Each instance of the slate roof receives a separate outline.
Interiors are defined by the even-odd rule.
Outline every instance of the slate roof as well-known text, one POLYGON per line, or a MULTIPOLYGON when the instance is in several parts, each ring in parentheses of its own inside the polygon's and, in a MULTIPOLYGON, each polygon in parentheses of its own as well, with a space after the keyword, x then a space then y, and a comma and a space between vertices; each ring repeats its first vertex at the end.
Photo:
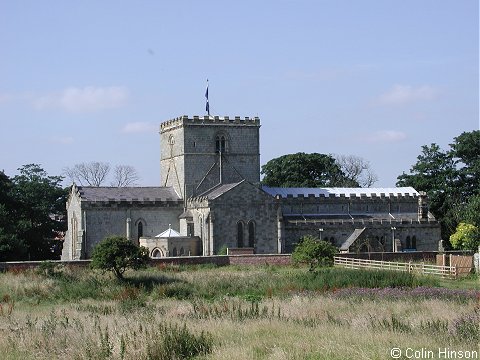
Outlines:
POLYGON ((88 187, 80 186, 77 188, 82 200, 91 201, 167 201, 177 201, 182 200, 172 187, 88 187))
POLYGON ((200 195, 200 197, 205 197, 209 199, 210 200, 214 199, 220 196, 234 188, 244 181, 242 180, 241 182, 235 183, 223 184, 219 185, 211 190, 208 191, 200 195))
POLYGON ((307 197, 312 194, 316 197, 323 196, 327 197, 332 196, 338 197, 342 195, 346 197, 359 197, 364 194, 368 197, 375 195, 380 197, 383 193, 385 197, 394 196, 417 196, 420 194, 412 187, 379 188, 290 188, 274 187, 262 186, 263 190, 273 196, 279 195, 282 197, 286 197, 289 195, 295 197, 302 196, 307 197))

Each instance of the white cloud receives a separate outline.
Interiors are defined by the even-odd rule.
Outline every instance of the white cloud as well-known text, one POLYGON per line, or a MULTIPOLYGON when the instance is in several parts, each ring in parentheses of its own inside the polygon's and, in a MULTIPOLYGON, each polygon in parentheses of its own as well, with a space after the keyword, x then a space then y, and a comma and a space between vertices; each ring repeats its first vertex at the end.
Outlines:
POLYGON ((437 88, 427 85, 416 87, 409 85, 400 85, 398 84, 393 86, 390 90, 383 94, 379 96, 378 100, 381 104, 392 105, 401 105, 417 101, 426 101, 436 99, 440 91, 437 88))
POLYGON ((154 132, 157 130, 157 126, 153 124, 146 122, 131 122, 133 123, 129 123, 125 124, 121 131, 123 132, 121 133, 137 133, 154 132))
POLYGON ((408 137, 407 136, 404 132, 391 130, 381 130, 383 131, 378 131, 366 136, 366 140, 371 143, 389 143, 400 142, 406 139, 408 137))
POLYGON ((122 86, 102 87, 87 86, 83 88, 69 87, 60 92, 48 94, 44 96, 39 97, 34 100, 34 106, 39 109, 60 108, 70 112, 86 112, 104 109, 121 107, 125 104, 128 98, 128 92, 127 88, 122 86))

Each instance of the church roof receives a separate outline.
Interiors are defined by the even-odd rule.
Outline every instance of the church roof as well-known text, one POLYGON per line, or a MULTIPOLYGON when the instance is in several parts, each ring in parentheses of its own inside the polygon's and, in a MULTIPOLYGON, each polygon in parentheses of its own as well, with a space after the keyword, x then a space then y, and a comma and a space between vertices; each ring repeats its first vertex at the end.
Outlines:
POLYGON ((164 238, 177 237, 181 237, 181 236, 178 232, 174 230, 169 227, 170 228, 160 234, 159 234, 154 237, 159 238, 164 238))
POLYGON ((387 197, 394 196, 392 197, 403 196, 417 196, 420 194, 412 187, 377 188, 292 188, 274 187, 262 186, 263 190, 273 196, 278 196, 285 197, 290 196, 295 197, 302 196, 307 197, 311 195, 317 197, 323 196, 327 197, 331 196, 338 197, 342 196, 349 197, 358 197, 365 196, 370 197, 375 196, 379 197, 383 196, 387 197))
POLYGON ((222 184, 200 195, 200 197, 205 197, 209 199, 210 200, 214 199, 220 196, 234 188, 244 181, 242 180, 241 182, 235 183, 222 184))
POLYGON ((91 201, 177 201, 182 200, 172 187, 90 187, 78 186, 78 191, 82 200, 91 201))

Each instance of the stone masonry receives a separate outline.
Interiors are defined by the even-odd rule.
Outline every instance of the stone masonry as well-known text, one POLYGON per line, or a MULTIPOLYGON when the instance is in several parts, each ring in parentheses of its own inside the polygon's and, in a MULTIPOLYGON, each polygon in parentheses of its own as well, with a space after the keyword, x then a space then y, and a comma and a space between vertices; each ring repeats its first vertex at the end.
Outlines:
POLYGON ((169 245, 151 245, 151 253, 157 256, 171 256, 174 248, 190 248, 196 241, 201 255, 214 255, 228 248, 245 248, 257 254, 287 253, 292 251, 302 236, 311 235, 327 240, 339 247, 342 252, 357 251, 395 251, 436 250, 440 235, 440 225, 428 211, 428 198, 412 188, 318 188, 314 189, 296 188, 270 188, 260 186, 260 144, 259 140, 260 118, 254 117, 184 116, 163 122, 160 126, 160 159, 161 187, 114 188, 104 187, 97 188, 73 186, 67 203, 68 217, 68 228, 61 259, 70 260, 89 258, 95 245, 107 235, 123 235, 137 243, 141 237, 156 243, 155 237, 170 227, 179 231, 180 237, 169 245))

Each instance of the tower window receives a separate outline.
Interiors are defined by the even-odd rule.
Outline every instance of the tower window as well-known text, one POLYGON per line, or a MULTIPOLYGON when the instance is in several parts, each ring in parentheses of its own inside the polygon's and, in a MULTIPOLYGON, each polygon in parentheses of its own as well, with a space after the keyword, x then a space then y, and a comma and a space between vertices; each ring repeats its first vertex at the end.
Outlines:
POLYGON ((217 135, 215 139, 215 151, 218 153, 222 153, 226 152, 226 137, 223 135, 217 135))

